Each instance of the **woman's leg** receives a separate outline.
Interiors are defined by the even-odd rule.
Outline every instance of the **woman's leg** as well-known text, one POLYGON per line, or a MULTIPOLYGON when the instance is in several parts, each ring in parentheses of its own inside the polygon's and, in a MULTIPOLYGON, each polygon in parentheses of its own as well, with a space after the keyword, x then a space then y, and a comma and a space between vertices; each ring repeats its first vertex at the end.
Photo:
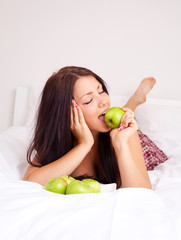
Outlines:
POLYGON ((144 103, 146 100, 146 96, 153 87, 156 82, 156 80, 152 77, 148 77, 143 79, 135 92, 125 105, 125 107, 129 108, 133 111, 135 110, 138 105, 139 107, 139 105, 144 103))

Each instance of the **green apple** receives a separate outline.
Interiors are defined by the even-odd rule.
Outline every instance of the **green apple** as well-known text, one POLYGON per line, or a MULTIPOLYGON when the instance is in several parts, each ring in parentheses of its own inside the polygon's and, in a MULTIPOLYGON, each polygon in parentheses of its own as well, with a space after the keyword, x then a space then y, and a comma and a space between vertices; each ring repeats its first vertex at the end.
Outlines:
POLYGON ((66 190, 66 194, 73 194, 88 193, 93 193, 93 189, 87 184, 79 180, 75 180, 71 182, 68 186, 66 190))
POLYGON ((66 180, 61 177, 56 177, 54 178, 49 180, 46 184, 44 188, 45 188, 45 190, 61 194, 65 194, 68 184, 66 180))
POLYGON ((94 193, 99 193, 101 190, 101 186, 99 182, 93 179, 92 179, 86 178, 88 179, 84 179, 81 181, 87 184, 92 188, 94 193))
POLYGON ((63 175, 59 176, 61 177, 65 180, 66 180, 69 185, 73 180, 76 180, 72 177, 67 175, 63 175))
POLYGON ((121 108, 117 107, 113 107, 109 109, 105 114, 105 121, 108 126, 114 129, 115 128, 119 128, 121 121, 123 114, 124 116, 125 110, 124 112, 121 108))

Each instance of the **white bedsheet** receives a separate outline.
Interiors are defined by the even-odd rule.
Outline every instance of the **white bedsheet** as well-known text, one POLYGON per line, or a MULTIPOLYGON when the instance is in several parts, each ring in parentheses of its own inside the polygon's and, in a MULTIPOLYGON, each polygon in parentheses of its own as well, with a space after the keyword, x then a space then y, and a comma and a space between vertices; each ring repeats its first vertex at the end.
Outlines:
POLYGON ((21 179, 28 165, 25 160, 30 128, 24 127, 11 128, 0 136, 0 224, 1 228, 0 235, 0 239, 15 239, 19 240, 42 239, 52 240, 57 239, 69 240, 76 239, 98 239, 109 240, 126 239, 130 240, 135 239, 143 240, 148 239, 153 240, 181 239, 181 146, 179 142, 174 149, 174 154, 169 148, 170 156, 169 160, 159 166, 153 171, 149 171, 153 189, 134 188, 120 189, 112 192, 108 192, 97 194, 61 195, 45 191, 42 186, 36 183, 23 181, 21 179))

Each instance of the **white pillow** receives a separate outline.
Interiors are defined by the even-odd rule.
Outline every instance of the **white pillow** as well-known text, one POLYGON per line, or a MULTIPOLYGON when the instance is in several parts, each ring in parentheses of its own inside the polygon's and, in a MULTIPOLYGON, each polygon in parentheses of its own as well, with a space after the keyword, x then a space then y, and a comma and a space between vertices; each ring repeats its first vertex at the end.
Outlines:
POLYGON ((135 116, 140 127, 145 133, 157 132, 157 133, 167 137, 172 138, 175 140, 180 140, 181 138, 181 101, 166 100, 162 100, 150 99, 146 103, 139 106, 135 111, 135 116))
POLYGON ((22 179, 28 166, 28 164, 26 160, 26 155, 31 136, 31 129, 30 129, 26 127, 11 127, 1 134, 0 135, 0 175, 13 178, 16 179, 22 179))
MULTIPOLYGON (((176 100, 156 99, 148 99, 145 103, 138 106, 135 111, 135 117, 141 130, 146 134, 151 135, 155 134, 158 136, 162 136, 168 138, 170 138, 176 140, 180 140, 181 138, 181 101, 176 100)), ((125 105, 129 98, 130 97, 126 96, 111 95, 111 106, 117 106, 121 107, 125 105)))
POLYGON ((41 97, 41 93, 43 89, 42 87, 37 88, 33 87, 30 89, 29 96, 28 104, 27 115, 26 120, 24 126, 31 126, 31 127, 33 126, 35 121, 36 115, 39 105, 41 97))
POLYGON ((153 142, 159 147, 169 156, 173 150, 173 149, 181 140, 181 101, 165 100, 153 99, 149 99, 146 103, 139 106, 135 111, 135 117, 139 126, 140 130, 149 137, 150 137, 153 142))
POLYGON ((118 106, 118 107, 122 107, 126 104, 129 99, 129 97, 127 96, 111 95, 110 94, 111 103, 111 107, 118 106))

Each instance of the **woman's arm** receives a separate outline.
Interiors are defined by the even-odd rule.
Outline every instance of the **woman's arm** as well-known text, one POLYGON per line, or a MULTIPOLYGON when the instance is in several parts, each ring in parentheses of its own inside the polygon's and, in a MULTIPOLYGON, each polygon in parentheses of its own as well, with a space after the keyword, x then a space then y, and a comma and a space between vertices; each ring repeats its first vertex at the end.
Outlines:
MULTIPOLYGON (((41 167, 38 167, 30 166, 25 175, 23 179, 24 180, 36 182, 42 185, 45 185, 47 181, 48 181, 52 178, 62 175, 71 175, 71 174, 78 166, 79 165, 90 150, 90 149, 89 145, 84 144, 80 144, 74 147, 74 148, 61 158, 53 162, 41 167)), ((34 163, 37 163, 36 157, 35 156, 34 163)))
POLYGON ((139 140, 137 133, 134 133, 130 138, 128 142, 123 142, 119 147, 115 148, 115 151, 117 159, 121 177, 122 183, 122 187, 140 187, 147 188, 151 189, 151 185, 147 171, 145 165, 139 140))
MULTIPOLYGON (((89 129, 86 123, 82 112, 80 108, 75 103, 73 100, 73 104, 71 112, 71 130, 74 135, 76 139, 76 142, 74 148, 73 148, 66 154, 62 157, 51 163, 47 164, 48 165, 38 167, 30 166, 26 173, 24 177, 24 180, 36 182, 42 184, 40 185, 45 185, 46 182, 52 178, 62 175, 71 175, 71 174, 79 165, 91 149, 93 145, 94 141, 92 134, 89 129)), ((37 164, 38 162, 36 156, 33 162, 37 164)))
POLYGON ((126 127, 125 129, 120 131, 117 129, 112 130, 110 135, 115 152, 118 163, 120 173, 122 182, 122 187, 140 187, 147 188, 151 189, 151 185, 150 181, 145 165, 141 147, 139 139, 137 132, 138 127, 136 122, 134 119, 134 115, 132 111, 125 108, 126 112, 126 113, 123 120, 122 119, 122 124, 126 127))

